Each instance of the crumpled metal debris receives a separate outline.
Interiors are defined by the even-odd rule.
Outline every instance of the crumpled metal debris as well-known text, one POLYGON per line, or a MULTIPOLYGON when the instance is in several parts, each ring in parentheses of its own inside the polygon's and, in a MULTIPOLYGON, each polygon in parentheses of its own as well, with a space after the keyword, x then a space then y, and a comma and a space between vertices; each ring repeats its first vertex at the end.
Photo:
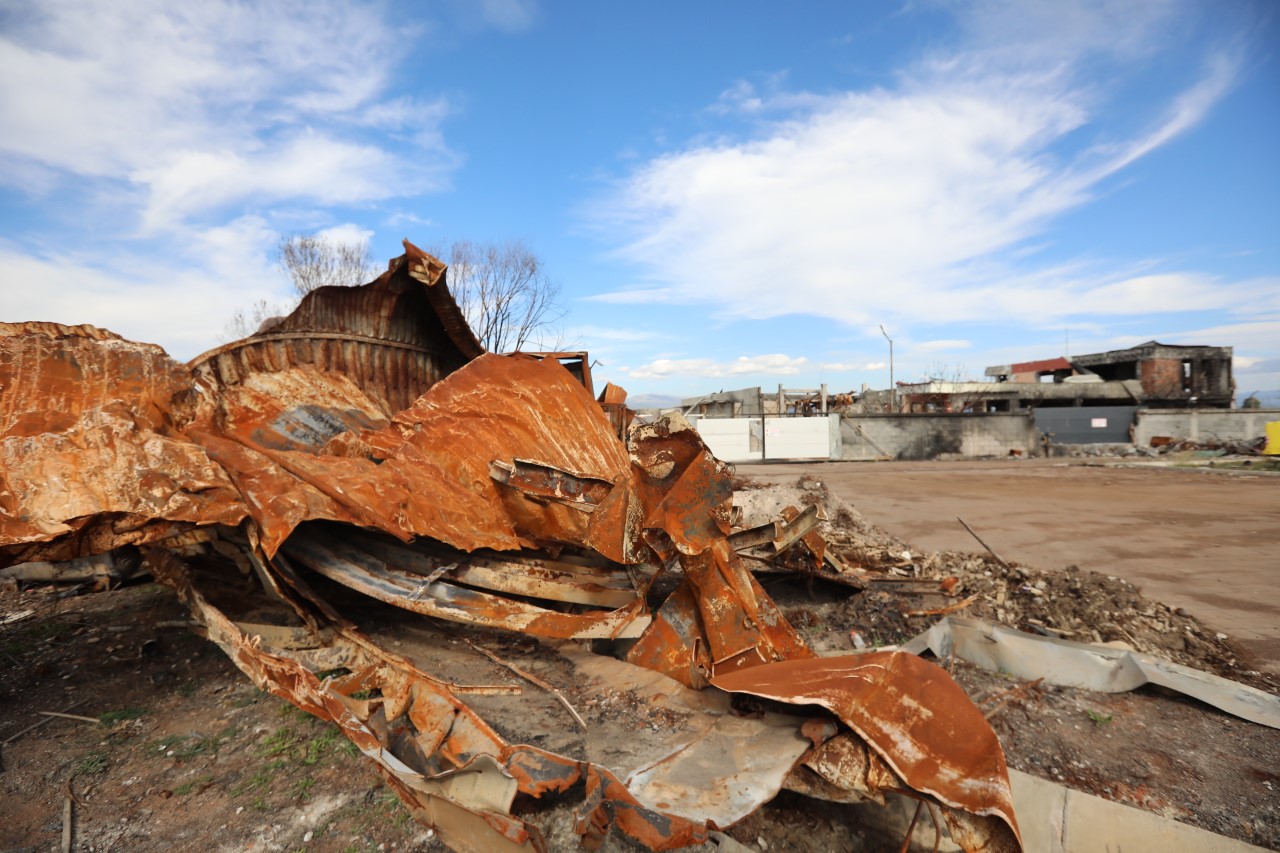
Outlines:
POLYGON ((337 725, 366 753, 415 814, 457 849, 545 849, 544 834, 517 800, 580 796, 574 825, 589 848, 616 831, 655 851, 696 844, 755 810, 784 787, 842 802, 902 791, 941 808, 956 843, 972 851, 1020 849, 1003 757, 991 728, 942 669, 896 652, 818 660, 756 581, 739 552, 764 547, 769 559, 799 557, 834 575, 850 573, 826 552, 811 511, 795 510, 765 533, 734 534, 730 472, 678 415, 617 434, 626 423, 625 392, 610 384, 596 401, 585 377, 573 376, 556 358, 483 354, 448 292, 443 265, 406 242, 406 252, 368 286, 316 290, 293 314, 252 336, 179 366, 158 349, 91 328, 17 323, 0 327, 0 560, 66 559, 135 544, 156 578, 175 588, 207 632, 258 685, 337 725), (622 686, 686 722, 676 729, 609 731, 606 721, 591 724, 581 745, 562 753, 504 740, 467 704, 497 701, 517 688, 436 675, 456 665, 448 643, 419 643, 410 654, 393 653, 378 632, 387 624, 410 634, 416 614, 557 641, 604 640, 622 659, 561 646, 587 685, 622 686), (226 595, 204 580, 211 571, 256 578, 275 611, 226 595), (785 709, 759 719, 734 713, 735 696, 765 697, 785 709), (374 600, 393 605, 403 621, 366 615, 374 600), (653 581, 678 572, 674 591, 661 598, 653 581))

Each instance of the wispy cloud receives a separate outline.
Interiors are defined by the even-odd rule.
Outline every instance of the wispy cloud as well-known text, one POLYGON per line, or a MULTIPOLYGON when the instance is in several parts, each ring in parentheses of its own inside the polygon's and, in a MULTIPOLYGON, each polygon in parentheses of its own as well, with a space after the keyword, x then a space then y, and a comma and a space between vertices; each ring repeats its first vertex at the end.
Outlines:
POLYGON ((583 301, 610 304, 641 304, 673 302, 687 298, 685 294, 677 288, 662 287, 660 288, 632 288, 589 295, 582 297, 583 301))
POLYGON ((967 340, 953 339, 942 339, 921 342, 913 345, 914 349, 924 352, 936 352, 970 348, 971 342, 967 340))
POLYGON ((884 362, 851 363, 839 362, 828 362, 820 365, 822 370, 828 372, 845 372, 882 370, 888 365, 884 362))
POLYGON ((903 74, 897 87, 833 93, 787 92, 782 77, 730 85, 712 112, 735 112, 756 122, 750 138, 694 145, 647 162, 632 172, 609 202, 610 224, 630 237, 617 254, 650 272, 653 286, 594 297, 601 302, 701 301, 714 305, 719 317, 761 319, 800 313, 824 315, 857 326, 899 317, 926 324, 984 320, 994 313, 1015 314, 1032 322, 1055 322, 1065 317, 1228 307, 1239 300, 1248 285, 1189 272, 1145 272, 1037 267, 1022 251, 1059 216, 1090 201, 1102 181, 1196 126, 1232 87, 1239 67, 1223 53, 1201 57, 1201 76, 1131 138, 1119 141, 1103 126, 1104 98, 1094 79, 1098 66, 1117 74, 1147 54, 1176 19, 1180 4, 1088 4, 978 2, 960 12, 968 36, 950 50, 931 52, 903 74))
POLYGON ((443 189, 461 160, 442 139, 451 106, 443 96, 392 94, 396 65, 429 24, 393 20, 385 6, 356 0, 285 0, 267 5, 216 0, 194 4, 92 0, 7 5, 0 37, 0 182, 24 195, 46 215, 77 232, 74 241, 16 227, 0 247, 0 280, 44 282, 42 287, 6 294, 5 319, 53 319, 100 324, 137 339, 161 341, 183 359, 214 343, 234 307, 280 300, 285 284, 269 259, 282 231, 327 228, 346 239, 368 239, 371 234, 333 211, 443 189))
POLYGON ((1 156, 20 172, 30 165, 77 181, 107 182, 96 189, 140 198, 141 225, 155 229, 251 196, 261 200, 304 199, 321 204, 366 201, 438 186, 457 160, 440 143, 439 125, 449 110, 443 100, 382 99, 401 39, 372 6, 342 2, 243 4, 219 0, 197 4, 50 1, 8 13, 0 45, 0 63, 7 81, 0 85, 1 156), (367 137, 368 128, 398 130, 417 148, 412 155, 394 152, 367 137))
POLYGON ((712 378, 752 374, 775 375, 794 375, 809 365, 808 359, 803 357, 792 357, 781 353, 756 356, 742 356, 730 362, 718 362, 711 359, 657 359, 639 367, 630 368, 627 372, 633 379, 666 379, 676 377, 712 378))

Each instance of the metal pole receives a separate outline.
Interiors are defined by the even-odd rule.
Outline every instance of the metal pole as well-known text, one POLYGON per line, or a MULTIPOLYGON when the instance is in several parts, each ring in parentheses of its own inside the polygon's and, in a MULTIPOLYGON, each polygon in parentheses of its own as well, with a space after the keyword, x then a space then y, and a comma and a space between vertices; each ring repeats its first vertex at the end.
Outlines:
POLYGON ((882 324, 879 327, 889 344, 890 370, 891 411, 897 413, 896 394, 896 386, 894 383, 894 367, 893 340, 889 337, 882 324))

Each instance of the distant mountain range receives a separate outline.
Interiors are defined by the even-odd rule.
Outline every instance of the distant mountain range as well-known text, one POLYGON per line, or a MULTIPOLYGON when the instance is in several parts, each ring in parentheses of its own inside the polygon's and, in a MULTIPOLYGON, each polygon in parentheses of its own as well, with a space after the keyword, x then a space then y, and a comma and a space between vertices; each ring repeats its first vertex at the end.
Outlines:
POLYGON ((672 408, 679 405, 682 398, 677 396, 668 395, 642 394, 628 396, 626 403, 628 407, 635 410, 648 409, 659 409, 672 408))

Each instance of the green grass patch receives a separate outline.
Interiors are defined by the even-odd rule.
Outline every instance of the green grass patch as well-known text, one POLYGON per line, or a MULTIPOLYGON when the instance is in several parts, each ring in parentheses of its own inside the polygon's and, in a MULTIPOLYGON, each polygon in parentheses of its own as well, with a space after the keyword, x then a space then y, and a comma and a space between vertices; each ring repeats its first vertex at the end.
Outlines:
POLYGON ((308 776, 296 780, 289 790, 292 796, 299 800, 306 800, 310 798, 312 790, 316 783, 316 779, 308 776))
POLYGON ((105 725, 110 725, 122 721, 136 719, 140 718, 150 713, 149 709, 138 707, 126 707, 121 709, 105 712, 99 716, 99 722, 105 725))
POLYGON ((186 796, 198 788, 200 788, 207 784, 212 782, 214 777, 211 775, 204 775, 196 779, 189 781, 178 786, 174 789, 174 793, 179 796, 186 796))
POLYGON ((94 751, 83 758, 77 765, 73 773, 75 776, 102 773, 107 769, 109 762, 107 754, 101 751, 94 751))
POLYGON ((299 744, 300 740, 297 734, 289 726, 283 726, 278 729, 261 743, 258 753, 260 756, 267 757, 290 754, 299 744))
POLYGON ((1112 715, 1108 714, 1105 715, 1100 712, 1090 709, 1086 710, 1087 715, 1096 726, 1103 726, 1111 723, 1113 719, 1112 715))

